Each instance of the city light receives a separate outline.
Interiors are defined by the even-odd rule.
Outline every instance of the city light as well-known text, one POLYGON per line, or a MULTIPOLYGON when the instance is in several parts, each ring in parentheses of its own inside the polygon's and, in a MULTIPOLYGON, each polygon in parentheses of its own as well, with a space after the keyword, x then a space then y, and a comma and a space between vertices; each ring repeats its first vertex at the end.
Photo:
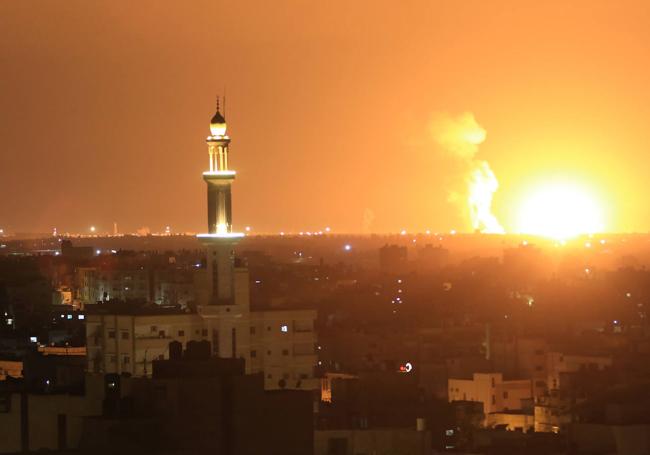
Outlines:
POLYGON ((96 228, 95 226, 91 226, 89 230, 93 233, 96 232, 96 228))
POLYGON ((349 244, 345 244, 347 245, 344 245, 344 250, 346 251, 350 251, 352 248, 353 247, 349 244))

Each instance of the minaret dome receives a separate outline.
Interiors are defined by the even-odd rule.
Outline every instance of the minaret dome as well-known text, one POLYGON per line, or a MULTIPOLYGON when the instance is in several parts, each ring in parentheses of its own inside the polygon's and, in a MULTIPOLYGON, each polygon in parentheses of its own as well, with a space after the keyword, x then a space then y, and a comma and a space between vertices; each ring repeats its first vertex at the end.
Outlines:
POLYGON ((219 99, 217 99, 217 109, 215 114, 212 118, 210 124, 210 129, 212 136, 217 136, 221 137, 226 135, 226 130, 227 126, 226 121, 224 117, 220 112, 219 99))

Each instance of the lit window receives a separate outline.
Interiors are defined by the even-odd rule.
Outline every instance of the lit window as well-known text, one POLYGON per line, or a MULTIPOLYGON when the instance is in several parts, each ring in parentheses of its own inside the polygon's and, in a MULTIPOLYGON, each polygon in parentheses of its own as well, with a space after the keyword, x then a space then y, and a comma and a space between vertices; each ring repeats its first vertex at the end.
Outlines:
POLYGON ((286 333, 288 332, 288 326, 286 325, 281 325, 281 332, 286 333))

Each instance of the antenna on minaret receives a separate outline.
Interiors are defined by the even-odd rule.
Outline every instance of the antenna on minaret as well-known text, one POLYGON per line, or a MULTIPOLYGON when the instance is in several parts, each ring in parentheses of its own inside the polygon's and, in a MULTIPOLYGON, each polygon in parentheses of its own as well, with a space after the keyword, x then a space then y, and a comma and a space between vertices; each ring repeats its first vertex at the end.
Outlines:
POLYGON ((221 97, 217 96, 217 101, 216 108, 217 112, 220 112, 220 98, 221 97))
POLYGON ((224 119, 226 116, 226 87, 224 84, 223 106, 224 111, 223 113, 224 119))

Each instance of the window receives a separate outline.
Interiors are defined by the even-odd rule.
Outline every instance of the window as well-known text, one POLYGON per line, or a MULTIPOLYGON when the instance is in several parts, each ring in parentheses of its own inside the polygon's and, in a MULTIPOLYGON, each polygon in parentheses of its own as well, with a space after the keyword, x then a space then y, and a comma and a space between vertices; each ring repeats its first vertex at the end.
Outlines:
POLYGON ((508 391, 504 391, 503 394, 503 398, 506 399, 508 398, 508 391))
POLYGON ((494 387, 495 387, 495 380, 493 376, 491 379, 491 386, 494 387))
POLYGON ((253 325, 251 328, 250 326, 250 334, 253 335, 256 333, 256 329, 253 325))
POLYGON ((538 364, 535 368, 536 371, 541 371, 543 370, 543 366, 539 365, 538 364))
POLYGON ((283 349, 282 351, 282 355, 284 356, 288 356, 289 354, 289 350, 287 349, 283 349))
POLYGON ((309 375, 305 373, 301 373, 300 375, 300 379, 308 379, 309 377, 309 375))
POLYGON ((114 339, 115 337, 115 331, 113 330, 109 330, 107 334, 108 338, 110 339, 114 339))
POLYGON ((267 378, 270 379, 272 379, 272 374, 268 373, 270 374, 267 374, 267 378))
POLYGON ((271 327, 269 326, 267 326, 267 331, 271 331, 271 327))
POLYGON ((288 373, 284 373, 283 375, 283 379, 288 380, 290 379, 290 374, 288 373))
POLYGON ((257 354, 256 350, 251 350, 250 355, 251 358, 256 358, 257 356, 257 354))
POLYGON ((116 363, 117 361, 117 356, 113 355, 112 354, 109 358, 110 363, 116 363))
POLYGON ((267 355, 271 355, 271 350, 267 350, 267 355))
POLYGON ((128 356, 124 356, 123 359, 123 364, 126 365, 130 364, 130 357, 128 356))
POLYGON ((158 334, 159 338, 165 338, 166 335, 165 330, 159 330, 158 334))
POLYGON ((129 338, 129 332, 124 331, 122 332, 121 333, 121 338, 124 340, 128 340, 129 338))
POLYGON ((495 395, 492 395, 491 400, 492 405, 496 404, 496 399, 495 395))
POLYGON ((150 328, 151 333, 153 333, 157 332, 157 326, 153 325, 150 328))
POLYGON ((185 335, 185 334, 184 330, 179 330, 178 332, 178 336, 180 337, 184 337, 185 335))
POLYGON ((202 332, 201 332, 204 337, 208 336, 208 330, 206 329, 202 329, 202 332))

